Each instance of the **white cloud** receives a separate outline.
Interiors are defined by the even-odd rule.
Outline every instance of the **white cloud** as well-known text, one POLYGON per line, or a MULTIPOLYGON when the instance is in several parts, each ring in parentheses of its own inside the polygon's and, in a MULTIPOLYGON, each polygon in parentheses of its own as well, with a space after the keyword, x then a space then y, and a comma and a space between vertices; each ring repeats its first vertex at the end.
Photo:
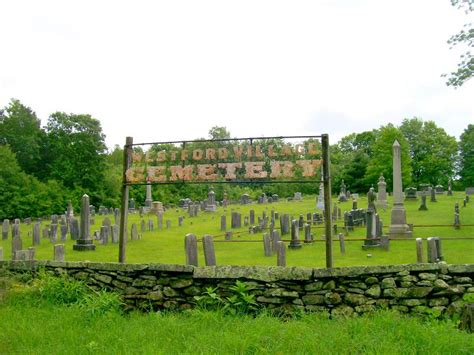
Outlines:
POLYGON ((12 96, 32 107, 45 122, 49 114, 57 110, 91 114, 102 122, 108 145, 123 144, 126 136, 131 135, 138 141, 178 140, 205 137, 212 125, 226 126, 234 136, 287 135, 329 133, 332 142, 354 131, 368 130, 389 122, 398 123, 404 118, 413 116, 434 120, 451 134, 458 136, 474 117, 474 85, 472 81, 458 90, 446 87, 440 75, 455 69, 459 51, 449 50, 446 40, 469 20, 462 12, 451 7, 449 1, 272 1, 140 1, 134 2, 112 1, 7 1, 0 2, 0 31, 2 47, 0 58, 0 105, 4 106, 12 96))

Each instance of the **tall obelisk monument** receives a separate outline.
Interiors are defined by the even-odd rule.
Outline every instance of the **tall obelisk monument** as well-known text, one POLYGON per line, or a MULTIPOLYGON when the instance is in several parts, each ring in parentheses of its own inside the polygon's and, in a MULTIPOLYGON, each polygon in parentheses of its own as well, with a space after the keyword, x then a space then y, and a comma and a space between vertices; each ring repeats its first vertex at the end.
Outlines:
POLYGON ((408 230, 410 229, 406 222, 406 211, 403 202, 404 199, 402 185, 401 158, 401 147, 399 142, 396 139, 392 146, 393 150, 393 207, 391 213, 391 224, 389 230, 390 237, 412 237, 412 232, 408 230))

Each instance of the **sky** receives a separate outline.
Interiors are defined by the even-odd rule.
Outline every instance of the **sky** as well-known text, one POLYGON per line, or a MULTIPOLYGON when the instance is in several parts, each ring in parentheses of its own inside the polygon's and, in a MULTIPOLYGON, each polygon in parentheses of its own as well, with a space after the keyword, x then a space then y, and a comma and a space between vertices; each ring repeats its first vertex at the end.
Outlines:
POLYGON ((473 18, 452 6, 449 0, 320 0, 304 1, 252 0, 98 1, 0 0, 0 107, 6 106, 12 97, 33 109, 45 126, 50 114, 57 111, 89 114, 100 121, 108 147, 124 144, 126 136, 132 136, 135 143, 207 138, 211 126, 225 126, 234 137, 329 134, 330 144, 346 135, 374 129, 389 123, 400 125, 403 119, 415 117, 434 121, 457 139, 469 123, 474 123, 474 79, 458 89, 447 87, 441 75, 455 70, 462 50, 449 48, 447 40, 473 18))

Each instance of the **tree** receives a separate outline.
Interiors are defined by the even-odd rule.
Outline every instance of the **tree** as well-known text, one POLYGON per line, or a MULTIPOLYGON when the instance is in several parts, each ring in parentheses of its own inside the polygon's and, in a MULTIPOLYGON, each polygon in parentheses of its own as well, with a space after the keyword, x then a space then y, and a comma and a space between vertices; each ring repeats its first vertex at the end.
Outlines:
MULTIPOLYGON (((457 70, 455 72, 451 72, 446 83, 449 86, 460 87, 474 75, 474 54, 470 52, 470 48, 473 48, 474 44, 474 26, 470 23, 463 26, 466 28, 454 35, 448 40, 448 44, 452 47, 460 45, 466 45, 469 49, 465 53, 461 55, 457 70)), ((457 7, 460 9, 464 9, 466 14, 474 11, 474 0, 451 0, 452 5, 457 7)), ((443 77, 447 76, 445 73, 443 77)))
POLYGON ((44 133, 40 127, 40 121, 32 110, 28 107, 24 105, 18 100, 12 99, 8 106, 6 106, 4 110, 0 110, 0 144, 9 145, 12 151, 16 154, 16 158, 21 169, 40 178, 41 174, 41 145, 44 138, 44 133))
POLYGON ((103 195, 103 189, 105 162, 105 155, 106 147, 104 142, 105 136, 102 132, 102 129, 99 121, 86 114, 68 114, 60 112, 56 112, 50 116, 46 128, 48 143, 48 167, 50 176, 55 179, 62 182, 65 186, 72 189, 77 188, 81 190, 79 194, 88 193, 95 204, 103 195))
POLYGON ((455 166, 457 159, 457 143, 455 138, 447 134, 444 129, 440 128, 432 121, 424 121, 416 117, 411 119, 405 119, 400 127, 400 129, 410 144, 410 151, 412 171, 412 179, 414 183, 431 183, 432 185, 441 184, 447 185, 449 179, 454 177, 455 166))
POLYGON ((459 174, 461 178, 461 182, 464 187, 470 187, 474 186, 474 124, 469 124, 460 137, 459 149, 460 151, 460 170, 459 174))
POLYGON ((408 187, 411 183, 411 160, 409 152, 409 143, 401 131, 392 124, 389 124, 380 128, 376 136, 376 140, 372 146, 372 156, 367 168, 365 177, 366 181, 374 185, 377 183, 380 174, 384 175, 388 187, 393 186, 393 151, 392 147, 395 140, 398 140, 401 146, 401 162, 403 186, 408 187))
POLYGON ((366 171, 372 154, 372 147, 376 139, 377 131, 373 130, 360 133, 353 133, 342 138, 338 144, 331 153, 331 160, 334 166, 332 169, 332 174, 334 177, 334 191, 338 193, 343 178, 347 188, 353 192, 365 192, 370 188, 371 182, 365 180, 366 171))
POLYGON ((209 134, 209 138, 214 140, 215 139, 222 139, 231 138, 230 133, 226 128, 226 127, 215 126, 211 128, 208 133, 209 134))

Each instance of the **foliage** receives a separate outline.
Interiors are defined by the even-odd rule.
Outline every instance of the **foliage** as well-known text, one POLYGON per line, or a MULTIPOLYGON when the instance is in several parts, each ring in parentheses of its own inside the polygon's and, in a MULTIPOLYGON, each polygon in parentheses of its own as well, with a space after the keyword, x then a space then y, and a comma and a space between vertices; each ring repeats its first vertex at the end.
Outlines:
POLYGON ((372 146, 372 154, 371 159, 368 164, 365 179, 372 184, 376 184, 380 175, 383 174, 387 184, 387 191, 393 186, 392 176, 393 168, 393 145, 396 139, 400 143, 401 149, 401 163, 403 186, 408 187, 411 183, 411 159, 409 153, 409 143, 400 130, 391 124, 389 124, 380 128, 376 135, 375 141, 372 146))
MULTIPOLYGON (((464 45, 468 47, 467 51, 460 56, 461 59, 455 72, 451 72, 446 83, 449 86, 459 87, 473 77, 474 73, 474 54, 469 51, 474 47, 474 28, 472 23, 464 24, 464 29, 454 35, 448 40, 448 44, 453 48, 455 46, 464 45)), ((471 13, 474 9, 474 0, 451 0, 452 5, 457 7, 460 9, 464 9, 466 14, 471 13)), ((443 74, 443 78, 448 75, 443 74)))
POLYGON ((234 285, 229 287, 229 289, 232 294, 231 296, 223 298, 217 292, 219 287, 209 287, 199 296, 194 296, 197 305, 200 309, 211 310, 220 310, 227 314, 235 315, 244 314, 254 314, 259 309, 254 295, 249 293, 250 289, 248 285, 244 282, 237 280, 234 285))
POLYGON ((459 144, 461 167, 459 174, 461 179, 461 182, 464 187, 474 186, 474 125, 470 123, 461 135, 459 144))
POLYGON ((438 127, 433 121, 424 121, 416 117, 411 119, 405 119, 400 127, 400 130, 408 141, 410 152, 412 171, 412 179, 415 184, 424 183, 429 183, 433 185, 441 184, 447 186, 448 180, 454 177, 455 166, 457 159, 457 144, 455 138, 448 135, 443 129, 438 127))
POLYGON ((44 138, 44 133, 40 128, 40 121, 32 110, 28 107, 20 103, 20 100, 12 99, 8 106, 4 110, 0 110, 0 145, 9 145, 11 150, 15 153, 18 159, 18 163, 22 170, 28 174, 32 174, 38 177, 41 176, 41 145, 44 138))
POLYGON ((103 188, 105 155, 104 155, 106 148, 104 141, 105 137, 101 128, 100 122, 89 115, 84 115, 68 114, 60 112, 56 112, 51 115, 46 126, 46 130, 48 137, 48 148, 49 152, 48 163, 49 174, 52 178, 62 182, 68 188, 79 188, 90 196, 93 204, 99 202, 103 188))

